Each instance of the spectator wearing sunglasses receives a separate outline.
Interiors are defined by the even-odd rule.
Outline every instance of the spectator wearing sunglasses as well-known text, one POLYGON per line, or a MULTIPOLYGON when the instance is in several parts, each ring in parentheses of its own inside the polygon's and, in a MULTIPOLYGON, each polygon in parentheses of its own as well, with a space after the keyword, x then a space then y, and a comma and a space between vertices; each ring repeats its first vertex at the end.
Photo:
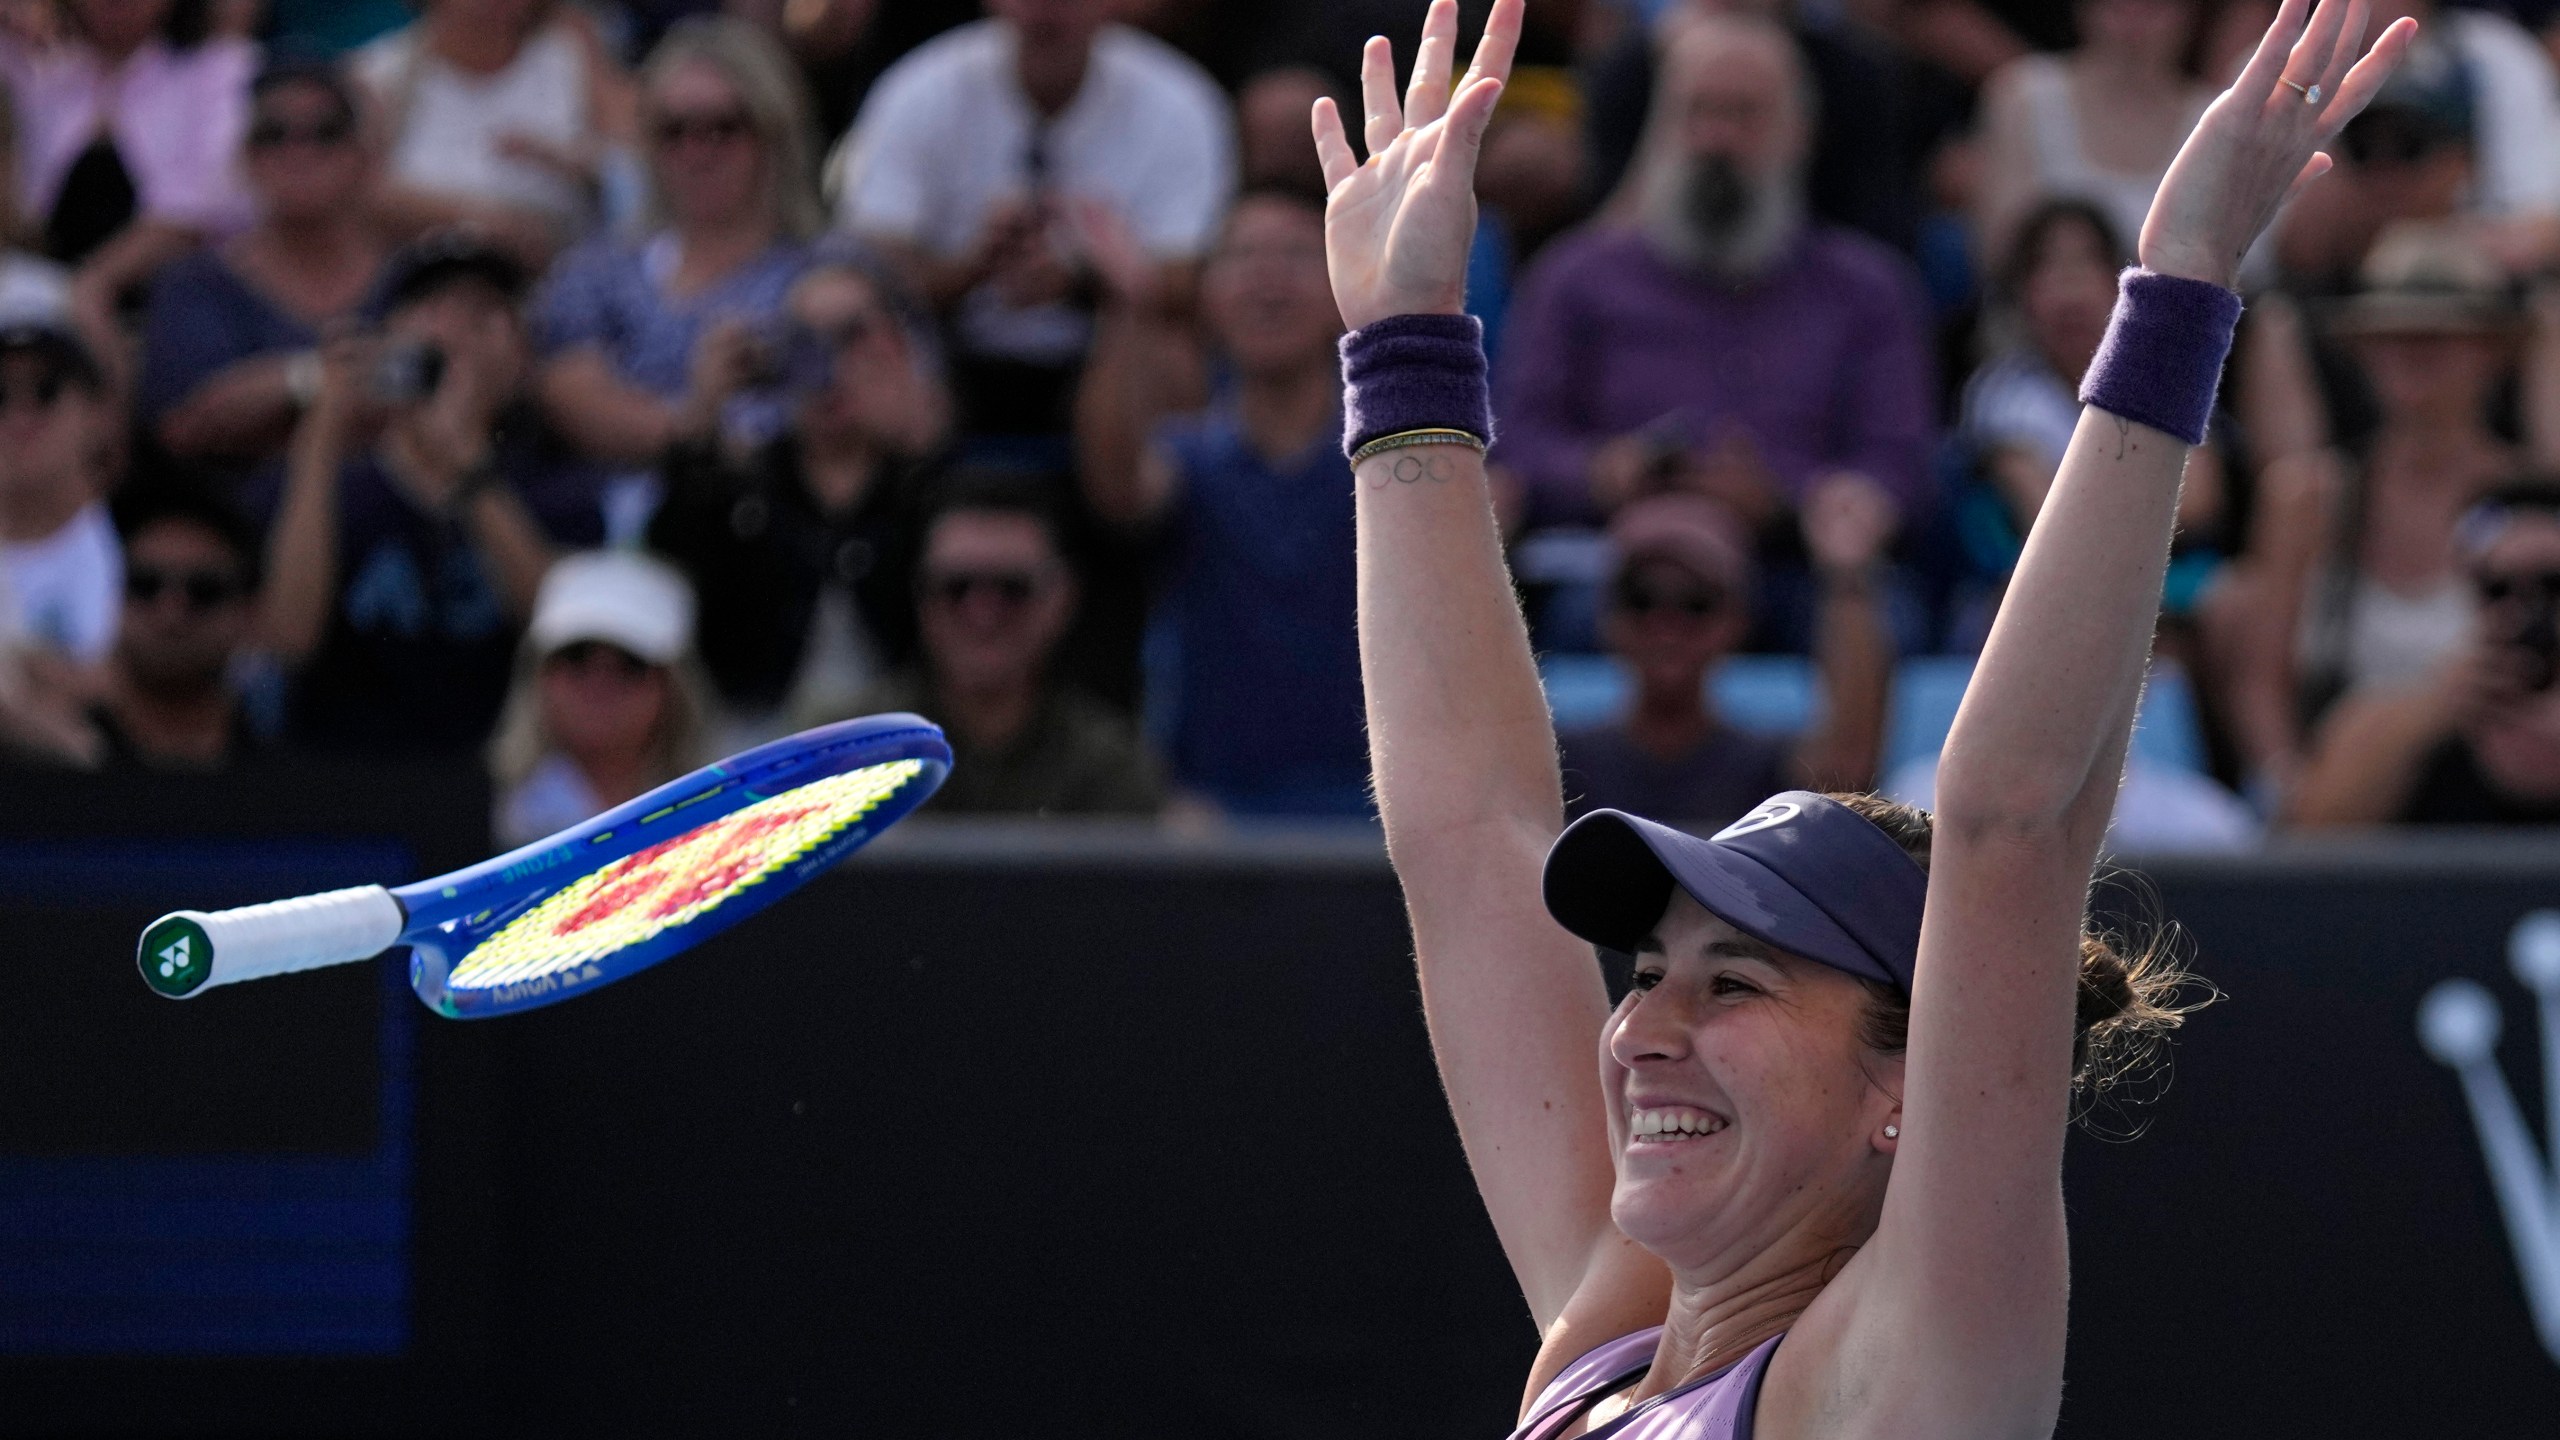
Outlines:
POLYGON ((100 738, 102 762, 108 768, 203 771, 226 769, 263 747, 247 720, 235 683, 236 662, 254 638, 259 577, 256 535, 244 517, 217 496, 173 476, 127 486, 113 506, 124 544, 124 592, 117 637, 88 720, 100 738))
POLYGON ((1077 585, 1060 549, 1055 523, 1032 492, 1002 476, 959 476, 927 528, 917 576, 921 664, 881 684, 847 713, 913 711, 943 726, 955 753, 954 769, 934 802, 938 814, 1155 814, 1165 798, 1156 766, 1124 717, 1056 680, 1049 663, 1077 607, 1077 585))
POLYGON ((2540 479, 2496 490, 2467 517, 2462 530, 2471 587, 2479 602, 2478 623, 2471 640, 2424 675, 2407 683, 2360 692, 2340 701, 2323 723, 2287 801, 2283 819, 2299 828, 2384 824, 2560 825, 2560 634, 2560 483, 2540 479))
POLYGON ((280 457, 295 420, 315 396, 320 334, 357 317, 392 251, 365 203, 377 165, 360 131, 358 94, 334 65, 288 59, 269 63, 254 82, 242 170, 258 203, 259 219, 248 231, 172 263, 155 287, 145 321, 142 369, 135 396, 139 420, 170 455, 238 478, 280 457))
POLYGON ((498 237, 537 266, 589 231, 600 216, 605 182, 628 142, 630 119, 628 80, 606 51, 592 23, 576 7, 551 0, 421 0, 417 22, 370 43, 354 59, 355 72, 373 94, 385 126, 385 182, 379 197, 382 212, 406 235, 467 223, 498 237))
POLYGON ((103 499, 111 480, 101 467, 120 417, 105 391, 104 376, 93 354, 62 317, 0 322, 0 565, 24 628, 38 645, 82 667, 102 661, 113 644, 121 602, 122 561, 113 523, 103 499))
POLYGON ((823 226, 810 181, 808 105, 797 73, 775 40, 743 19, 708 17, 680 22, 653 53, 641 73, 641 131, 649 158, 651 196, 646 236, 603 242, 562 259, 536 309, 542 397, 555 422, 585 453, 619 472, 617 517, 636 535, 654 498, 654 469, 672 446, 687 438, 720 435, 752 445, 771 438, 787 421, 787 404, 759 381, 759 354, 807 260, 807 243, 823 226))
POLYGON ((1896 522, 1889 500, 1858 486, 1823 491, 1807 505, 1800 527, 1820 580, 1814 657, 1824 701, 1816 728, 1795 737, 1739 730, 1716 713, 1707 689, 1710 673, 1749 633, 1753 574, 1745 533, 1730 512, 1705 497, 1675 494, 1644 499, 1623 509, 1609 530, 1613 556, 1601 633, 1634 682, 1631 708, 1614 723, 1560 735, 1567 806, 1574 816, 1610 807, 1712 832, 1781 790, 1856 791, 1875 784, 1894 654, 1879 598, 1877 569, 1896 522))
POLYGON ((853 249, 830 247, 790 292, 785 329, 768 361, 796 399, 791 427, 768 444, 742 455, 706 439, 676 447, 665 468, 665 497, 650 526, 649 543, 684 569, 702 598, 700 645, 727 714, 724 749, 781 735, 792 716, 845 709, 892 668, 912 662, 916 647, 914 572, 927 501, 946 446, 950 406, 931 347, 928 322, 889 272, 853 249))
POLYGON ((709 699, 691 652, 696 604, 685 578, 658 559, 630 551, 596 551, 564 556, 546 573, 519 656, 515 678, 487 758, 498 795, 493 834, 501 847, 525 844, 563 830, 704 764, 709 699))

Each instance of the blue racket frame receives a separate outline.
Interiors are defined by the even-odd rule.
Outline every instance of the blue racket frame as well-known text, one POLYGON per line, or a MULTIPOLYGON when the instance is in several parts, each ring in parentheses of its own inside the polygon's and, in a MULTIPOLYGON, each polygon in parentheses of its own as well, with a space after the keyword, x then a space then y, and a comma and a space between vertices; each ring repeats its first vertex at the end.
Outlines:
POLYGON ((648 968, 749 918, 831 867, 931 797, 949 771, 952 753, 940 730, 920 717, 901 713, 844 721, 766 744, 682 777, 567 831, 460 871, 391 891, 408 918, 400 942, 411 947, 411 986, 426 1005, 447 1018, 482 1018, 546 1006, 648 968), (793 862, 679 925, 577 967, 503 986, 453 990, 448 978, 478 945, 549 896, 616 861, 687 833, 758 802, 845 772, 903 760, 921 761, 923 772, 869 813, 793 862))

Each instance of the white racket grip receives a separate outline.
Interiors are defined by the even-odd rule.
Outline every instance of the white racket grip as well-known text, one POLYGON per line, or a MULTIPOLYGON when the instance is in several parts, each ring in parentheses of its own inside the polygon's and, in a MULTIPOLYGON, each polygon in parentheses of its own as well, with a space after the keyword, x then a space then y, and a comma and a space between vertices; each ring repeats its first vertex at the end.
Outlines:
POLYGON ((179 911, 164 917, 145 930, 138 957, 146 982, 163 995, 182 999, 218 985, 369 959, 397 943, 407 923, 401 904, 382 886, 365 886, 216 912, 179 911))

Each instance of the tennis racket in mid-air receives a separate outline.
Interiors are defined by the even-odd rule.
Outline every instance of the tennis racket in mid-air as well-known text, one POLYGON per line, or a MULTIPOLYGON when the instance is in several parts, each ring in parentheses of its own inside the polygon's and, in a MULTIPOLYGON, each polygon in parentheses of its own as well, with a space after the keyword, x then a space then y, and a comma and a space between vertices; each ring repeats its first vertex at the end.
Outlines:
POLYGON ((910 713, 839 722, 767 744, 686 776, 559 834, 460 871, 395 889, 367 886, 212 913, 179 910, 152 923, 139 941, 138 960, 144 980, 161 995, 184 999, 221 984, 372 958, 397 944, 409 946, 412 987, 429 1007, 450 1018, 484 1017, 546 1005, 647 968, 757 913, 861 846, 930 797, 949 770, 952 754, 939 728, 910 713))

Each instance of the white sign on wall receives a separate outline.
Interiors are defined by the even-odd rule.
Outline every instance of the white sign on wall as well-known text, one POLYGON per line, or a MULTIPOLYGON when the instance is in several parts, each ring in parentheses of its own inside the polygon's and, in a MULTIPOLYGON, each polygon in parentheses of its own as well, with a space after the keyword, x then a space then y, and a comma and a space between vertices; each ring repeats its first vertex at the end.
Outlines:
POLYGON ((2547 1156, 2532 1134, 2495 1056, 2503 1021, 2499 1004, 2486 988, 2468 979, 2445 980, 2426 993, 2419 1011, 2419 1036, 2428 1052, 2457 1075, 2481 1144, 2539 1338, 2555 1362, 2560 1362, 2560 910, 2530 913, 2519 922, 2509 940, 2513 973, 2536 996, 2545 1082, 2545 1114, 2555 1134, 2547 1156))

